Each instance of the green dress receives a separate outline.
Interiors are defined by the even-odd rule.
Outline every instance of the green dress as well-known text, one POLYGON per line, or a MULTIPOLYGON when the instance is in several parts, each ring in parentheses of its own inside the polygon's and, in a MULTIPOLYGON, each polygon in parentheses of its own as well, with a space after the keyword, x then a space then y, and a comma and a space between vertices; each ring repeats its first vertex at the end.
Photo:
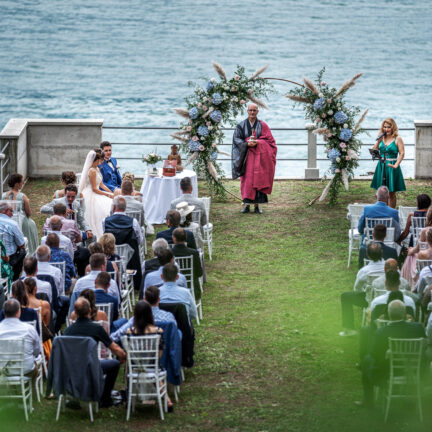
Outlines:
POLYGON ((396 168, 389 167, 388 164, 394 165, 398 156, 398 148, 394 140, 389 145, 385 146, 382 140, 379 146, 380 154, 382 158, 386 153, 386 182, 383 184, 383 165, 381 161, 378 162, 371 184, 371 188, 378 189, 381 185, 387 186, 390 192, 406 191, 406 189, 400 165, 396 168))

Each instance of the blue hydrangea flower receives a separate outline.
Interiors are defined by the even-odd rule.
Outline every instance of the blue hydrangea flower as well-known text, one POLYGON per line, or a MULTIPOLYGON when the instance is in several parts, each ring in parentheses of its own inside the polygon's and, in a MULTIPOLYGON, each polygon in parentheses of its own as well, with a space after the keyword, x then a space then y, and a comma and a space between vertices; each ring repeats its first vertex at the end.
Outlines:
POLYGON ((214 88, 214 83, 210 81, 209 81, 206 86, 206 88, 207 92, 208 92, 214 88))
POLYGON ((218 110, 214 110, 210 115, 210 117, 214 122, 219 123, 222 119, 222 115, 220 111, 218 110))
POLYGON ((203 136, 208 136, 209 132, 208 128, 205 126, 201 126, 203 125, 199 126, 197 131, 198 135, 203 136))
POLYGON ((189 117, 192 119, 196 119, 198 116, 198 109, 197 107, 193 107, 193 108, 189 110, 189 117))
POLYGON ((215 105, 220 105, 223 101, 223 100, 222 96, 218 93, 214 93, 212 97, 212 103, 215 105))
POLYGON ((218 152, 215 151, 211 153, 210 157, 210 161, 212 162, 216 160, 218 155, 218 152))
POLYGON ((332 149, 328 152, 328 156, 330 160, 331 160, 333 164, 336 160, 341 154, 337 149, 332 149))
POLYGON ((191 152, 193 152, 198 151, 201 144, 199 141, 196 141, 190 140, 189 144, 189 148, 191 152))
POLYGON ((340 111, 339 111, 334 114, 334 119, 337 124, 341 124, 345 123, 348 118, 348 117, 344 112, 340 111))
POLYGON ((325 102, 325 100, 324 98, 320 98, 315 101, 313 106, 315 110, 322 110, 325 102))
POLYGON ((344 129, 341 130, 339 137, 342 141, 348 141, 352 136, 352 131, 349 129, 344 128, 344 129))

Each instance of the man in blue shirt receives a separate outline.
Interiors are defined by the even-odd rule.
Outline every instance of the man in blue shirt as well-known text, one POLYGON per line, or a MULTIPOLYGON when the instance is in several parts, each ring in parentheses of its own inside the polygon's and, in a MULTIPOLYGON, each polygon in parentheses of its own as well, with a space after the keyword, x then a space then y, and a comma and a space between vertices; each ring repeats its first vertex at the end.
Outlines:
POLYGON ((26 254, 25 251, 25 242, 24 237, 17 223, 12 219, 13 211, 12 207, 7 203, 0 203, 0 233, 3 234, 3 242, 6 249, 6 252, 9 257, 9 263, 13 270, 13 281, 18 279, 22 270, 23 262, 26 254))
MULTIPOLYGON (((153 285, 160 287, 165 282, 162 278, 163 265, 170 263, 174 263, 174 257, 173 253, 170 249, 166 249, 159 252, 158 258, 160 266, 158 270, 151 272, 146 276, 144 284, 144 290, 153 285)), ((177 282, 178 286, 187 287, 187 283, 186 279, 184 275, 179 273, 177 282)))
POLYGON ((162 276, 164 283, 160 288, 160 299, 161 303, 183 303, 186 307, 189 319, 190 320, 197 317, 197 311, 195 302, 189 289, 181 287, 177 285, 178 276, 178 269, 173 263, 164 264, 162 276))
POLYGON ((364 207, 363 212, 359 220, 358 227, 359 233, 363 235, 364 233, 366 218, 393 218, 392 225, 395 229, 395 242, 400 236, 399 214, 397 210, 392 208, 387 205, 389 197, 389 191, 386 186, 382 186, 378 188, 376 193, 377 201, 374 205, 368 205, 364 207))
POLYGON ((54 233, 47 234, 47 236, 45 245, 49 247, 51 251, 50 258, 50 262, 65 262, 65 293, 68 294, 72 282, 72 278, 76 277, 75 267, 71 258, 69 254, 65 251, 59 248, 59 239, 58 235, 54 233))

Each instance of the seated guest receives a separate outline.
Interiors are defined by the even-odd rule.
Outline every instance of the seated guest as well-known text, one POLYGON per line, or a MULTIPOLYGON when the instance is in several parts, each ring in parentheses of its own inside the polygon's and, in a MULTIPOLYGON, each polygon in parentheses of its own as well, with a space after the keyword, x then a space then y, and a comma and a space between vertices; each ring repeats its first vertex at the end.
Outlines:
MULTIPOLYGON (((160 291, 158 287, 154 286, 149 286, 145 293, 145 301, 151 306, 154 318, 156 324, 163 322, 176 322, 175 318, 173 314, 167 311, 165 311, 159 308, 160 298, 160 291)), ((133 325, 134 318, 129 319, 124 325, 111 335, 111 339, 116 342, 120 344, 121 339, 127 332, 133 325)))
POLYGON ((358 227, 359 233, 363 235, 365 226, 366 218, 393 218, 392 225, 395 229, 395 233, 394 238, 398 239, 400 235, 399 215, 398 211, 392 208, 387 205, 389 196, 389 191, 386 186, 382 186, 378 188, 376 193, 377 201, 374 205, 368 205, 363 208, 363 212, 359 220, 358 227))
POLYGON ((21 202, 21 210, 19 210, 20 214, 21 228, 23 235, 28 239, 28 249, 30 254, 34 253, 38 245, 38 234, 35 222, 30 218, 31 214, 31 210, 29 200, 25 194, 21 192, 25 180, 21 174, 11 174, 8 180, 9 191, 3 193, 2 198, 4 200, 11 200, 21 202))
POLYGON ((18 281, 15 283, 23 283, 27 295, 28 301, 28 307, 34 309, 41 308, 41 315, 42 321, 46 327, 49 327, 51 318, 51 307, 49 302, 36 298, 37 287, 34 278, 27 278, 22 281, 18 281))
POLYGON ((204 245, 203 238, 204 232, 202 227, 199 223, 192 221, 192 213, 194 210, 194 206, 190 206, 187 202, 181 202, 177 204, 176 210, 180 213, 181 218, 181 222, 179 227, 183 228, 188 232, 192 232, 194 236, 197 245, 197 249, 203 249, 204 245))
MULTIPOLYGON (((399 291, 400 285, 400 276, 398 270, 390 270, 385 273, 386 280, 385 284, 387 292, 384 294, 376 297, 372 300, 370 308, 371 310, 371 319, 373 320, 379 317, 385 311, 389 294, 393 291, 399 291)), ((416 310, 415 304, 411 297, 403 294, 403 303, 411 309, 410 314, 415 314, 416 310)))
POLYGON ((121 194, 126 201, 126 211, 140 212, 140 216, 143 226, 145 225, 145 220, 144 207, 142 202, 138 201, 134 198, 133 191, 134 193, 132 181, 127 180, 123 180, 121 187, 121 194))
POLYGON ((122 180, 120 173, 118 169, 119 168, 116 159, 112 157, 112 152, 111 143, 107 141, 103 141, 100 145, 100 147, 104 155, 104 161, 99 167, 100 172, 103 178, 103 184, 113 192, 115 189, 120 188, 122 180))
POLYGON ((395 300, 388 305, 388 313, 391 322, 388 325, 378 329, 373 336, 371 352, 363 358, 361 364, 363 389, 364 395, 363 404, 372 408, 374 399, 373 394, 373 386, 383 384, 388 377, 389 371, 389 361, 386 355, 389 345, 388 338, 400 338, 404 339, 421 338, 425 338, 425 333, 424 329, 420 323, 406 322, 406 308, 403 302, 395 300))
POLYGON ((26 278, 34 279, 37 287, 37 294, 42 294, 42 293, 46 295, 50 304, 54 307, 58 306, 53 304, 53 298, 57 298, 57 292, 55 296, 53 296, 53 290, 57 289, 54 285, 54 287, 48 282, 37 278, 38 270, 38 260, 34 257, 27 257, 24 261, 23 269, 26 278))
POLYGON ((120 256, 115 252, 116 241, 114 235, 110 233, 106 233, 101 236, 98 240, 98 241, 102 247, 103 251, 103 252, 106 256, 107 260, 111 262, 120 260, 120 256))
MULTIPOLYGON (((152 308, 147 302, 140 301, 135 304, 134 313, 133 325, 128 331, 128 335, 132 336, 156 335, 154 334, 160 335, 159 344, 159 358, 161 358, 164 348, 163 329, 155 325, 155 321, 152 312, 152 308)), ((168 411, 171 412, 173 411, 173 405, 167 393, 167 397, 168 411)))
MULTIPOLYGON (((78 228, 76 221, 67 218, 66 210, 67 212, 66 206, 62 203, 56 203, 53 208, 53 214, 59 217, 62 223, 61 232, 64 236, 68 237, 71 241, 74 254, 73 260, 77 267, 78 275, 83 276, 85 267, 88 264, 90 255, 88 249, 77 244, 82 241, 82 235, 78 228)), ((50 230, 50 218, 47 218, 43 228, 44 232, 50 230)))
MULTIPOLYGON (((100 241, 98 241, 90 244, 88 249, 89 249, 90 254, 92 255, 96 253, 104 254, 106 257, 106 272, 111 273, 116 272, 118 275, 119 271, 117 264, 111 260, 109 260, 107 254, 104 253, 104 249, 100 241)), ((88 274, 91 270, 90 265, 88 265, 85 270, 85 273, 88 274)), ((118 285, 120 281, 117 279, 118 285)), ((100 237, 106 236, 104 235, 100 237)))
MULTIPOLYGON (((156 233, 156 239, 163 238, 170 244, 173 244, 172 234, 174 230, 179 227, 181 220, 180 213, 176 210, 168 210, 166 217, 166 223, 169 229, 156 233)), ((193 233, 189 231, 186 232, 187 238, 187 246, 194 249, 197 249, 197 247, 193 233)))
MULTIPOLYGON (((404 295, 401 291, 397 290, 395 291, 390 291, 387 300, 387 302, 384 309, 383 307, 382 311, 383 312, 377 319, 385 320, 387 321, 389 320, 388 309, 389 304, 394 300, 399 300, 403 302, 404 302, 404 295)), ((414 316, 414 312, 411 307, 408 306, 404 303, 406 306, 407 315, 406 316, 406 321, 414 322, 415 320, 414 316)), ((379 312, 378 310, 380 305, 375 308, 375 312, 379 312)))
MULTIPOLYGON (((420 272, 417 283, 413 291, 418 293, 420 297, 422 297, 426 288, 431 282, 432 271, 431 266, 424 266, 420 272)), ((430 248, 426 250, 423 250, 418 253, 418 259, 427 260, 432 260, 432 249, 430 249, 432 244, 432 229, 428 228, 426 235, 426 239, 428 244, 430 248)))
POLYGON ((431 198, 426 194, 419 194, 416 199, 417 201, 417 210, 413 212, 409 213, 404 230, 397 241, 400 243, 410 234, 411 223, 413 217, 426 217, 426 214, 431 204, 431 198))
MULTIPOLYGON (((122 177, 122 182, 126 181, 130 181, 132 184, 133 189, 132 194, 132 196, 136 199, 140 201, 142 200, 142 195, 139 191, 135 190, 135 177, 133 173, 129 172, 125 172, 122 177)), ((122 191, 117 189, 114 193, 115 197, 117 195, 122 195, 122 191)))
MULTIPOLYGON (((390 258, 386 260, 384 266, 384 272, 386 273, 391 270, 398 271, 398 264, 396 259, 390 258)), ((383 275, 375 279, 372 283, 372 287, 375 289, 381 289, 381 290, 385 289, 386 277, 384 273, 383 275)), ((410 287, 408 281, 402 277, 400 277, 400 291, 410 291, 410 287)))
POLYGON ((153 255, 155 257, 147 260, 143 263, 143 277, 139 293, 139 300, 143 299, 144 291, 144 286, 145 280, 148 274, 159 269, 160 265, 158 257, 160 251, 168 249, 168 243, 164 238, 160 238, 153 241, 152 245, 153 255))
POLYGON ((383 273, 384 275, 384 260, 382 260, 382 251, 380 243, 369 243, 367 247, 367 256, 371 261, 368 265, 363 267, 358 271, 353 292, 346 292, 341 295, 342 321, 343 331, 338 334, 341 336, 351 336, 355 334, 354 325, 354 320, 353 305, 363 308, 368 307, 368 303, 366 300, 366 294, 365 290, 368 282, 368 276, 372 274, 383 273))
MULTIPOLYGON (((59 190, 56 190, 53 196, 53 199, 56 199, 64 197, 65 193, 65 187, 69 185, 73 185, 77 186, 77 179, 76 174, 72 171, 63 171, 61 175, 61 182, 63 186, 63 188, 59 190)), ((81 199, 82 197, 82 193, 80 197, 81 199)))
MULTIPOLYGON (((387 230, 386 226, 382 224, 378 224, 374 226, 373 232, 373 236, 374 242, 380 243, 383 253, 383 259, 386 260, 390 258, 397 260, 398 257, 396 249, 385 244, 384 240, 386 236, 387 230)), ((362 268, 364 265, 364 260, 366 253, 366 249, 365 245, 361 245, 359 252, 359 268, 362 268)))
MULTIPOLYGON (((11 292, 13 298, 18 301, 21 309, 21 312, 19 317, 20 321, 27 322, 37 321, 38 319, 37 313, 29 304, 28 296, 24 284, 21 280, 18 280, 13 283, 11 292)), ((4 319, 5 316, 2 310, 0 313, 0 321, 4 319)))
POLYGON ((182 192, 182 195, 171 202, 171 209, 175 211, 177 204, 182 202, 186 202, 190 205, 195 207, 196 210, 200 210, 201 214, 200 225, 203 226, 207 224, 207 219, 205 207, 204 203, 201 199, 197 198, 192 195, 193 187, 192 182, 190 177, 184 177, 180 182, 180 188, 182 192))
MULTIPOLYGON (((62 228, 62 219, 58 216, 55 215, 50 218, 49 225, 49 232, 55 233, 59 239, 59 247, 66 250, 72 260, 74 257, 74 251, 73 247, 72 242, 69 238, 62 234, 61 230, 62 228)), ((41 245, 44 245, 46 242, 46 236, 41 238, 41 245)))
POLYGON ((16 339, 14 340, 24 339, 24 374, 33 376, 34 378, 37 374, 37 368, 35 367, 35 363, 40 354, 40 341, 39 336, 33 325, 23 322, 19 320, 21 312, 20 303, 15 299, 9 299, 4 304, 3 310, 5 318, 0 324, 0 339, 16 339))
MULTIPOLYGON (((73 294, 71 304, 73 304, 73 300, 75 300, 81 291, 87 288, 94 289, 95 285, 95 280, 99 273, 106 271, 106 258, 104 254, 100 253, 96 253, 90 256, 90 266, 91 270, 89 274, 77 280, 73 290, 73 294)), ((120 296, 119 289, 115 280, 110 278, 110 285, 107 292, 114 297, 120 302, 120 296)))
POLYGON ((180 286, 177 284, 178 274, 178 269, 173 263, 164 264, 162 275, 164 283, 160 288, 160 303, 181 303, 185 305, 188 313, 189 320, 197 317, 197 311, 195 302, 189 290, 180 286))
POLYGON ((111 331, 116 331, 123 325, 128 321, 124 318, 119 318, 119 303, 117 298, 108 294, 108 289, 110 285, 111 279, 110 274, 106 272, 102 272, 97 275, 95 282, 95 288, 94 288, 96 304, 109 303, 113 306, 111 306, 112 316, 110 317, 111 325, 111 331))
POLYGON ((55 199, 49 203, 41 207, 40 212, 46 214, 52 215, 55 204, 60 203, 66 205, 66 218, 68 219, 75 220, 79 229, 85 233, 83 240, 89 239, 93 238, 93 234, 88 223, 85 219, 84 214, 84 209, 80 202, 77 198, 78 192, 78 188, 74 185, 69 184, 65 188, 65 196, 62 198, 55 199))
POLYGON ((3 241, 9 261, 9 263, 13 271, 13 281, 17 280, 20 276, 24 259, 26 255, 25 246, 25 240, 22 232, 17 223, 12 219, 13 211, 12 207, 8 203, 2 202, 0 205, 0 232, 3 236, 3 241))
MULTIPOLYGON (((144 285, 144 292, 150 285, 160 286, 164 284, 164 281, 162 275, 164 266, 169 263, 174 264, 174 257, 173 252, 169 249, 164 249, 166 250, 161 250, 158 256, 158 259, 160 267, 155 271, 148 274, 145 280, 144 285)), ((187 288, 187 281, 184 275, 178 273, 177 283, 178 285, 187 288)))
POLYGON ((76 276, 75 267, 72 260, 67 252, 59 248, 59 243, 60 243, 58 235, 54 233, 51 233, 46 236, 46 240, 45 244, 50 248, 50 262, 65 262, 65 292, 68 293, 71 287, 72 279, 76 276))
MULTIPOLYGON (((95 291, 91 289, 85 289, 80 293, 79 297, 82 297, 88 300, 90 305, 90 319, 93 321, 103 321, 107 323, 109 322, 109 318, 107 317, 106 313, 98 308, 96 304, 96 300, 95 291)), ((70 316, 70 321, 76 321, 77 317, 75 310, 73 310, 70 316)), ((104 328, 109 335, 110 330, 108 324, 105 328, 105 325, 104 328)))
POLYGON ((136 270, 134 277, 134 285, 137 289, 141 286, 142 274, 139 252, 139 245, 141 245, 143 241, 142 233, 139 225, 136 219, 130 217, 125 214, 126 206, 126 200, 121 196, 116 196, 113 201, 113 215, 108 217, 103 222, 103 227, 104 233, 111 233, 114 235, 117 245, 128 244, 134 251, 134 253, 127 265, 128 269, 136 270))
POLYGON ((38 276, 43 275, 49 275, 54 279, 57 290, 58 295, 64 295, 64 289, 62 271, 58 268, 49 264, 51 256, 51 252, 49 247, 45 245, 42 245, 37 248, 36 254, 36 258, 38 262, 38 276))
POLYGON ((174 245, 172 250, 174 257, 178 257, 193 256, 193 275, 194 287, 195 299, 201 299, 201 291, 200 287, 199 278, 203 275, 203 271, 199 254, 196 249, 189 248, 185 245, 186 239, 186 231, 182 228, 176 228, 173 232, 173 237, 174 245))
POLYGON ((126 353, 116 343, 112 342, 110 338, 103 327, 90 320, 91 314, 90 304, 87 299, 81 297, 73 304, 77 319, 72 325, 66 328, 65 333, 66 336, 78 336, 91 337, 97 342, 102 342, 113 354, 117 356, 119 360, 113 359, 107 360, 103 359, 99 361, 105 377, 105 382, 103 394, 99 405, 104 408, 112 406, 113 402, 111 398, 111 392, 116 381, 120 365, 120 362, 124 362, 126 358, 126 353))

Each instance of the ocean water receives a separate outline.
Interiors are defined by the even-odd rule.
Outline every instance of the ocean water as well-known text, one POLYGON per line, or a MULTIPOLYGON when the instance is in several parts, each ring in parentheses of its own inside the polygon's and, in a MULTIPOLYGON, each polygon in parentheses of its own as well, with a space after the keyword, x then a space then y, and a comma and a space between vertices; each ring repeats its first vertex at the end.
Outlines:
MULTIPOLYGON (((432 9, 423 1, 384 0, 347 2, 333 0, 321 1, 268 0, 232 1, 185 0, 179 1, 157 0, 119 2, 111 0, 80 1, 76 0, 11 1, 1 0, 0 67, 0 125, 4 126, 12 117, 47 118, 103 118, 107 126, 160 126, 175 127, 180 121, 171 108, 182 106, 183 98, 189 94, 188 81, 202 82, 215 74, 210 63, 213 59, 222 64, 228 74, 232 74, 237 64, 243 65, 251 72, 268 63, 269 68, 265 75, 300 81, 304 75, 312 79, 323 66, 327 68, 326 81, 336 87, 359 71, 365 74, 348 94, 348 102, 370 110, 365 126, 378 128, 383 117, 393 116, 400 127, 413 127, 413 119, 430 119, 432 115, 432 89, 431 82, 432 60, 432 9)), ((136 158, 153 149, 167 155, 169 147, 157 147, 158 143, 170 143, 169 131, 118 131, 106 129, 103 138, 116 142, 148 144, 132 146, 114 146, 114 153, 121 157, 136 158)), ((291 87, 288 83, 275 82, 276 92, 268 100, 269 109, 259 115, 272 127, 302 127, 306 124, 301 108, 296 108, 283 96, 291 87)), ((277 176, 302 176, 305 162, 278 162, 277 176)), ((306 142, 306 133, 274 132, 278 143, 306 142)), ((307 148, 279 146, 279 157, 305 157, 307 148)), ((139 172, 145 168, 139 160, 122 160, 122 168, 139 172)), ((412 162, 403 163, 405 177, 413 175, 412 162)), ((414 143, 413 133, 402 131, 406 143, 414 143)), ((357 174, 363 174, 374 165, 363 163, 357 174)), ((373 132, 364 139, 364 152, 374 136, 373 132)), ((413 147, 407 147, 407 158, 413 158, 413 147)), ((324 171, 329 163, 322 161, 319 166, 324 171)), ((319 147, 318 156, 323 157, 323 149, 319 147)), ((232 140, 228 132, 226 142, 232 140)))

